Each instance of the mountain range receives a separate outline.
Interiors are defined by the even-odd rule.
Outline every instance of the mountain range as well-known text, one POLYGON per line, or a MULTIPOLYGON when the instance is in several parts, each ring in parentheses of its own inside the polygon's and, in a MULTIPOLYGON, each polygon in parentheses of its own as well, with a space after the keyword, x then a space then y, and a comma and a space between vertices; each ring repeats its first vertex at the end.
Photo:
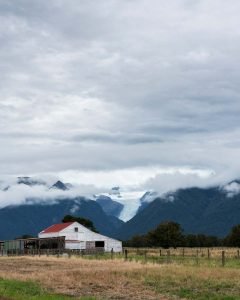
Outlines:
POLYGON ((240 224, 240 194, 231 191, 224 188, 216 187, 210 188, 194 188, 180 189, 175 192, 167 194, 165 197, 159 197, 150 203, 143 209, 136 214, 133 218, 121 226, 116 232, 116 236, 124 240, 128 239, 137 234, 144 234, 157 226, 160 222, 167 221, 174 221, 179 223, 186 233, 198 233, 222 237, 227 235, 232 227, 237 224, 240 224))
MULTIPOLYGON (((26 188, 44 187, 46 194, 44 198, 33 196, 28 196, 24 202, 6 205, 1 205, 0 212, 0 239, 12 239, 25 234, 35 235, 43 229, 54 223, 60 222, 65 215, 70 214, 87 218, 92 220, 97 230, 103 234, 123 240, 126 240, 137 234, 144 234, 157 226, 160 222, 169 220, 178 222, 183 228, 186 233, 201 233, 209 235, 224 236, 228 233, 232 226, 240 223, 240 180, 235 180, 223 186, 219 186, 204 188, 200 188, 196 187, 181 189, 159 196, 157 192, 153 191, 147 191, 136 194, 141 196, 135 199, 131 196, 124 198, 126 194, 122 193, 119 187, 112 188, 108 193, 97 195, 92 195, 92 197, 76 196, 69 194, 74 187, 70 184, 57 181, 53 184, 49 186, 42 180, 36 180, 29 177, 19 177, 16 184, 26 186, 26 188), (133 216, 125 222, 119 218, 128 216, 133 216), (49 193, 61 193, 54 196, 51 194, 51 199, 45 197, 49 193)), ((12 186, 2 184, 2 199, 4 195, 11 191, 12 186)))
POLYGON ((81 197, 78 197, 73 199, 65 199, 57 200, 49 204, 46 202, 41 203, 28 200, 26 204, 8 206, 0 209, 0 240, 11 239, 21 236, 24 234, 35 236, 45 228, 56 223, 60 223, 65 215, 74 215, 83 217, 92 220, 97 230, 103 234, 110 236, 113 236, 114 233, 124 222, 113 216, 106 215, 100 205, 95 201, 86 199, 81 197))

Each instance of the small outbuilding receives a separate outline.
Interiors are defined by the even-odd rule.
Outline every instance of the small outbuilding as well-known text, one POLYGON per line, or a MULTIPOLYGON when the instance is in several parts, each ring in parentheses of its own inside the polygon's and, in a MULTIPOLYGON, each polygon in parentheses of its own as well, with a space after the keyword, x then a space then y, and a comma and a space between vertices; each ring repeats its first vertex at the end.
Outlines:
POLYGON ((104 250, 106 253, 111 251, 116 252, 122 252, 122 242, 117 240, 94 232, 85 227, 77 222, 66 222, 68 223, 55 224, 45 229, 38 234, 39 239, 53 238, 64 237, 65 239, 65 249, 77 250, 100 249, 104 250))

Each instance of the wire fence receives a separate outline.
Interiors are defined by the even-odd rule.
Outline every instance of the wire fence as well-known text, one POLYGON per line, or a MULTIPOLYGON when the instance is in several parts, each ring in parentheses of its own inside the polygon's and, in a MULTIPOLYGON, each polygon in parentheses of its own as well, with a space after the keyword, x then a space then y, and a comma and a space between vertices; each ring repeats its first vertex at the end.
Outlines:
POLYGON ((158 248, 124 248, 122 252, 118 253, 110 252, 105 252, 103 248, 94 248, 92 249, 73 250, 61 249, 24 249, 20 250, 16 249, 8 250, 1 250, 0 256, 42 256, 69 257, 67 258, 76 257, 81 257, 87 259, 100 259, 105 260, 112 259, 120 259, 123 261, 133 261, 142 263, 163 264, 181 264, 194 266, 203 265, 209 266, 236 267, 240 267, 240 248, 172 248, 168 249, 158 248))
POLYGON ((78 249, 74 250, 64 249, 17 249, 1 250, 0 252, 0 256, 44 256, 42 255, 49 256, 67 256, 65 255, 71 256, 73 255, 78 256, 91 255, 100 254, 104 254, 104 248, 100 248, 86 249, 78 249))
POLYGON ((188 265, 198 265, 221 266, 229 266, 240 267, 240 249, 236 248, 172 248, 168 249, 158 248, 124 248, 124 256, 125 260, 132 260, 144 262, 159 263, 168 263, 166 264, 174 263, 188 265))

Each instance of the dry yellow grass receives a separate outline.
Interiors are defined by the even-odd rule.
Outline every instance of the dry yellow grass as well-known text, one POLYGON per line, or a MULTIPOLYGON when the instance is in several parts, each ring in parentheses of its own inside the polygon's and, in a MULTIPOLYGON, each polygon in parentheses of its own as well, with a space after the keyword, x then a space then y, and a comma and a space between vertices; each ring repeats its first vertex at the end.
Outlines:
POLYGON ((47 257, 43 256, 39 257, 0 257, 0 276, 5 279, 28 280, 36 281, 49 290, 61 294, 76 296, 94 296, 98 299, 134 299, 138 300, 169 299, 182 299, 185 297, 189 299, 240 299, 240 268, 231 268, 200 266, 186 266, 179 264, 143 264, 139 262, 126 262, 121 259, 107 260, 99 260, 79 258, 74 257, 70 258, 65 258, 47 257))
POLYGON ((150 269, 159 268, 159 267, 130 262, 125 262, 121 260, 106 261, 92 260, 87 260, 79 258, 72 258, 34 257, 4 257, 0 259, 0 276, 5 279, 30 280, 38 282, 44 287, 57 293, 75 296, 95 296, 101 299, 168 299, 158 294, 148 287, 142 284, 141 277, 137 276, 136 278, 130 274, 143 274, 150 269))
POLYGON ((211 258, 220 258, 224 249, 226 257, 231 258, 238 257, 239 253, 238 252, 240 249, 236 248, 224 247, 213 247, 205 248, 207 247, 195 248, 191 248, 183 247, 185 248, 178 247, 180 248, 171 248, 167 249, 157 248, 124 248, 127 249, 129 254, 135 254, 139 253, 142 254, 146 251, 149 256, 159 256, 161 250, 161 255, 166 256, 168 251, 170 251, 171 256, 183 256, 183 255, 187 257, 195 256, 198 251, 198 255, 203 257, 207 257, 209 252, 211 258))

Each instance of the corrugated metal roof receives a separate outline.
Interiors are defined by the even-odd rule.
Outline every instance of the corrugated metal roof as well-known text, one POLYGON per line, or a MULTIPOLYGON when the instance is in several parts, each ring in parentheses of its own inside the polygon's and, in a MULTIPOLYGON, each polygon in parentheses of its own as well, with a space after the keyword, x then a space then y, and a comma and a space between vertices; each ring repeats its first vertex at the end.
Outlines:
POLYGON ((46 233, 59 232, 66 228, 75 222, 67 222, 65 223, 55 224, 49 227, 42 231, 40 232, 42 233, 46 233))

